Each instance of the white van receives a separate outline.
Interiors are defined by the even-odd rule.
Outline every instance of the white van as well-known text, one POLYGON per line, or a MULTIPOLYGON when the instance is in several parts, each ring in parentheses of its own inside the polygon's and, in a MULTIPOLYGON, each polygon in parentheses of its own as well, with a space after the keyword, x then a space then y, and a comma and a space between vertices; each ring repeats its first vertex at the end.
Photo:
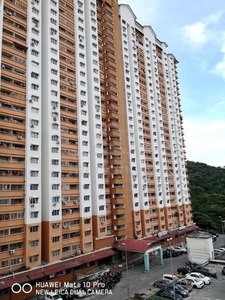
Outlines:
POLYGON ((61 296, 54 292, 47 292, 45 296, 45 300, 63 300, 61 297, 61 296))

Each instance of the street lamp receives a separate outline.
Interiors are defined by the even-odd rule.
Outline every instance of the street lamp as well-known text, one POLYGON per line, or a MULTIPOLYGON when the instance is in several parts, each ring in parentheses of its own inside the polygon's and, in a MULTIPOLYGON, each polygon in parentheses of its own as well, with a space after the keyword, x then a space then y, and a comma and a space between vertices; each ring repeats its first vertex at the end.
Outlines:
POLYGON ((173 278, 174 274, 173 267, 172 252, 170 241, 173 239, 171 238, 167 239, 167 241, 169 246, 170 252, 170 256, 171 270, 173 282, 173 293, 174 293, 173 297, 175 300, 175 293, 174 280, 174 276, 173 278))
POLYGON ((224 242, 223 247, 225 244, 225 238, 224 231, 224 227, 225 219, 224 221, 220 215, 219 217, 221 221, 222 227, 223 240, 224 242))
POLYGON ((123 246, 125 246, 125 253, 126 251, 125 255, 126 269, 126 281, 127 293, 128 299, 130 299, 129 292, 129 277, 128 268, 128 264, 127 249, 127 243, 122 243, 123 246))

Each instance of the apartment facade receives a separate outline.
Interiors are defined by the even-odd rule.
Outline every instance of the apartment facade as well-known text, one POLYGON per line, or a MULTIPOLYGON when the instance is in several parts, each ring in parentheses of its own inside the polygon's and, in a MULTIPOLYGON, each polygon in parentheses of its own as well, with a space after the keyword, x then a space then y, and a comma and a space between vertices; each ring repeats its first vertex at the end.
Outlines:
POLYGON ((115 242, 131 238, 142 239, 164 234, 169 231, 193 225, 185 164, 185 155, 176 57, 166 52, 167 45, 159 40, 151 27, 140 25, 136 20, 135 14, 128 5, 118 5, 117 0, 61 0, 0 0, 0 76, 0 205, 1 209, 0 220, 0 274, 6 274, 13 270, 36 267, 46 263, 53 263, 74 256, 79 256, 103 249, 110 249, 115 242))

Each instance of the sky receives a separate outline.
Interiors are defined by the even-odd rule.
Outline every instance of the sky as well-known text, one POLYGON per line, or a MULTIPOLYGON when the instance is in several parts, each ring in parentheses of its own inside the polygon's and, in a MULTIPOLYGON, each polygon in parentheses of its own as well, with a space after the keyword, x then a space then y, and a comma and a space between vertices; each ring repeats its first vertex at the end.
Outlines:
POLYGON ((172 53, 179 62, 178 66, 178 70, 181 104, 184 123, 184 134, 187 160, 205 163, 211 166, 221 167, 225 166, 225 0, 190 0, 186 1, 180 0, 118 0, 119 4, 129 4, 141 25, 151 25, 159 40, 166 42, 168 46, 167 53, 172 53))

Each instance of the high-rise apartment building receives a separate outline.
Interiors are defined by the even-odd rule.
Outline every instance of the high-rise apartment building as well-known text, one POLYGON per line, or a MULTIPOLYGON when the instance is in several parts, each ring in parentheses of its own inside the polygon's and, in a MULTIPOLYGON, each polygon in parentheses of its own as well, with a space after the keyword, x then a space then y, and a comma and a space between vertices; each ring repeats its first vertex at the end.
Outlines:
POLYGON ((111 248, 114 242, 130 238, 141 239, 164 234, 169 231, 193 224, 185 163, 185 155, 176 58, 166 52, 167 45, 159 40, 151 27, 140 25, 129 5, 118 5, 117 0, 0 0, 0 150, 0 273, 5 274, 12 270, 37 267, 44 263, 53 263, 71 256, 92 253, 97 250, 111 248))

